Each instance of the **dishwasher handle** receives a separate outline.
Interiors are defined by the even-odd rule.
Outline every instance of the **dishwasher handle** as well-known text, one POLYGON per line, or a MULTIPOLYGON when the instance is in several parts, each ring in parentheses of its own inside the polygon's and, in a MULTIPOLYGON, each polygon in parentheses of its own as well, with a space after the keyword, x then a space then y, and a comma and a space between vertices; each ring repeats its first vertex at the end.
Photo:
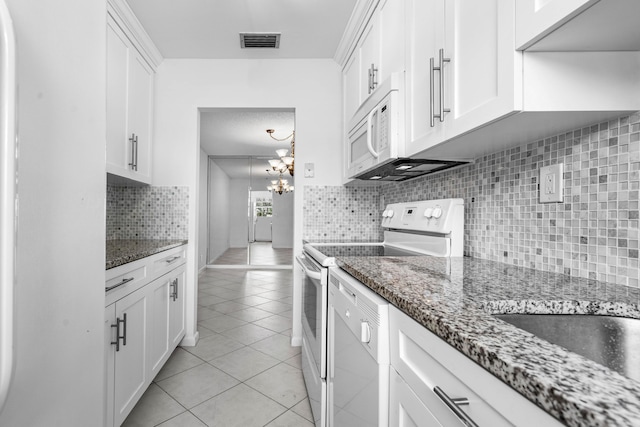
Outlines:
POLYGON ((311 278, 317 280, 322 280, 321 267, 318 266, 310 260, 304 255, 296 256, 296 259, 303 269, 305 274, 311 278))

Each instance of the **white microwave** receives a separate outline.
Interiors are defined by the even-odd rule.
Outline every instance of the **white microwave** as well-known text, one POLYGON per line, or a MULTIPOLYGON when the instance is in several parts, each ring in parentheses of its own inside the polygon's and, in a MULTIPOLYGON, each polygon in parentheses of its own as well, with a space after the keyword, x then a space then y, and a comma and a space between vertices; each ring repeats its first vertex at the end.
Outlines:
POLYGON ((376 90, 359 108, 350 123, 346 148, 346 177, 352 179, 365 172, 403 156, 404 156, 404 141, 402 136, 403 104, 401 97, 402 74, 394 74, 380 85, 376 90))

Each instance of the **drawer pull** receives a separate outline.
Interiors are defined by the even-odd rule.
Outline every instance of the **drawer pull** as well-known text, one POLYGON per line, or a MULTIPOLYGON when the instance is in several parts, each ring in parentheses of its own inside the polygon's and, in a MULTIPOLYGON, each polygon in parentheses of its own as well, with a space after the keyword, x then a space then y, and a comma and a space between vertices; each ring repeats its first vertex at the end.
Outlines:
POLYGON ((129 278, 121 279, 123 280, 115 285, 108 287, 105 288, 105 292, 108 292, 129 282, 134 280, 134 277, 129 278))
POLYGON ((165 261, 169 264, 181 258, 180 256, 176 256, 171 258, 170 258, 165 261))
POLYGON ((434 389, 435 394, 444 402, 465 425, 469 427, 479 427, 459 406, 464 405, 469 405, 469 400, 466 398, 450 398, 440 387, 436 386, 434 389))

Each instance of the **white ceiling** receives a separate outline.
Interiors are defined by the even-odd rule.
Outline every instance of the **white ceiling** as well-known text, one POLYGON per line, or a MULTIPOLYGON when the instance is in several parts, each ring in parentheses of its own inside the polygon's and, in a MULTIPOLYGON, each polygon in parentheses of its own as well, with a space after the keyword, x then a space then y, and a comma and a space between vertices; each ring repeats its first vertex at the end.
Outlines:
POLYGON ((159 50, 165 58, 206 58, 227 59, 231 58, 246 59, 279 58, 333 58, 338 45, 355 4, 355 0, 127 0, 131 8, 159 50), (239 32, 281 32, 280 49, 240 49, 239 32))

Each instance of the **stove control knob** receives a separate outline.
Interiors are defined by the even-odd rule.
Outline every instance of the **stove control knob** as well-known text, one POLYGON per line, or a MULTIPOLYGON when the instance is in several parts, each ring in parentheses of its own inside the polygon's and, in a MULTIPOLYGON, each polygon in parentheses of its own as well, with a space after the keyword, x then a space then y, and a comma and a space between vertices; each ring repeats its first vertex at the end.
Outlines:
POLYGON ((384 210, 382 214, 382 217, 385 218, 388 216, 388 211, 386 210, 384 210))
POLYGON ((371 340, 371 328, 368 321, 362 320, 361 321, 361 342, 364 343, 369 343, 371 340))
POLYGON ((433 208, 427 207, 424 212, 424 217, 429 218, 431 218, 433 215, 433 208))
POLYGON ((387 217, 389 218, 393 217, 394 213, 394 211, 390 209, 390 210, 387 211, 387 217))
POLYGON ((433 211, 433 218, 437 219, 441 217, 443 212, 441 208, 439 207, 435 207, 433 211))

